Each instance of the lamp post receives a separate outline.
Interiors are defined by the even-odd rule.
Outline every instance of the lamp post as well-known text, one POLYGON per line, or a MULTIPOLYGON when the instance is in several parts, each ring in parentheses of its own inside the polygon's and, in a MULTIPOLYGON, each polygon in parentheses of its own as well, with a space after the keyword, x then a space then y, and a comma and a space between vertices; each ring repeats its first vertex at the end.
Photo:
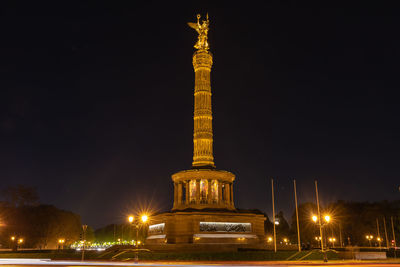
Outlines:
POLYGON ((24 244, 24 239, 23 238, 19 238, 18 241, 18 247, 22 246, 23 242, 24 244))
POLYGON ((315 186, 316 198, 317 206, 318 216, 314 215, 312 217, 312 221, 313 219, 314 223, 317 223, 319 227, 321 240, 321 250, 323 254, 324 260, 324 262, 328 262, 326 253, 324 249, 323 242, 323 226, 328 223, 329 223, 331 219, 330 215, 325 215, 324 217, 325 223, 322 222, 321 217, 320 207, 319 203, 318 184, 316 180, 315 181, 315 186))
POLYGON ((381 246, 382 238, 378 236, 377 239, 379 246, 380 251, 381 250, 381 246))
POLYGON ((60 238, 58 241, 59 247, 59 249, 63 249, 63 246, 65 242, 65 239, 64 238, 60 238))
POLYGON ((16 242, 15 244, 16 237, 15 236, 11 236, 10 238, 11 242, 11 245, 10 246, 13 251, 16 251, 17 249, 16 242))
POLYGON ((139 219, 134 219, 139 217, 137 215, 136 217, 132 215, 128 216, 128 221, 130 224, 130 225, 135 227, 136 228, 135 253, 135 263, 139 262, 138 261, 138 257, 139 257, 138 253, 140 242, 138 239, 139 237, 139 228, 140 224, 145 224, 149 219, 148 215, 145 214, 141 215, 139 219))
POLYGON ((373 236, 371 235, 366 235, 366 238, 369 242, 369 246, 372 247, 371 242, 371 241, 373 238, 373 236))
POLYGON ((86 236, 86 232, 88 225, 82 225, 82 250, 81 261, 84 261, 85 248, 86 236))
POLYGON ((320 236, 316 236, 315 238, 317 245, 320 244, 321 238, 320 236))
POLYGON ((319 212, 319 216, 313 215, 312 217, 312 221, 318 225, 320 232, 320 237, 318 238, 320 241, 321 246, 321 250, 323 254, 324 258, 324 262, 327 262, 327 258, 326 251, 324 248, 324 243, 323 238, 324 240, 323 233, 323 227, 331 221, 331 219, 330 215, 324 215, 323 220, 322 219, 319 212))
POLYGON ((329 241, 332 245, 332 248, 334 248, 334 244, 336 240, 336 238, 335 237, 331 237, 330 236, 329 241))

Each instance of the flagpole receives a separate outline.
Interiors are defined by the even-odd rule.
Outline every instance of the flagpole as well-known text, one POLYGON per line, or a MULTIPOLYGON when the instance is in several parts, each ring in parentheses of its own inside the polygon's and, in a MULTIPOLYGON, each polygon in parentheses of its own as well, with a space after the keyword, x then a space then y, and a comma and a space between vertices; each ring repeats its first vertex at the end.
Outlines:
POLYGON ((384 228, 386 241, 387 249, 389 249, 389 243, 387 231, 386 224, 385 215, 383 218, 384 228))
POLYGON ((394 229, 393 216, 391 216, 391 222, 392 230, 394 245, 394 255, 396 259, 396 242, 395 233, 394 229))
POLYGON ((294 195, 295 199, 296 215, 297 228, 298 244, 298 251, 301 252, 301 243, 300 238, 299 221, 298 209, 297 192, 296 185, 296 181, 295 179, 293 180, 294 184, 294 195))
POLYGON ((272 196, 272 200, 273 216, 273 226, 274 242, 274 252, 277 252, 276 239, 276 232, 275 215, 275 208, 274 191, 274 182, 272 178, 271 180, 272 196))

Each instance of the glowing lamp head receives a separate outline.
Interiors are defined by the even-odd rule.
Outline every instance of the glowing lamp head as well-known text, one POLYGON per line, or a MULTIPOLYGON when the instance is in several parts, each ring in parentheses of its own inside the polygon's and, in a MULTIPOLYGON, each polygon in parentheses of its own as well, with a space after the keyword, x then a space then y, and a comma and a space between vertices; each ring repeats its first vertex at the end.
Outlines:
POLYGON ((329 223, 331 219, 330 215, 325 215, 324 218, 327 223, 329 223))
POLYGON ((129 216, 128 219, 129 223, 132 223, 134 220, 134 216, 129 216))
POLYGON ((317 222, 318 218, 315 214, 314 216, 313 214, 312 219, 314 222, 317 222))
POLYGON ((11 236, 10 240, 11 239, 13 241, 15 241, 15 236, 11 236))
POLYGON ((18 241, 18 243, 23 243, 24 241, 24 239, 20 238, 18 241))
POLYGON ((143 215, 142 214, 141 219, 143 223, 147 222, 149 218, 148 217, 147 215, 143 215))
POLYGON ((272 237, 268 237, 268 242, 272 242, 273 240, 273 238, 272 237))

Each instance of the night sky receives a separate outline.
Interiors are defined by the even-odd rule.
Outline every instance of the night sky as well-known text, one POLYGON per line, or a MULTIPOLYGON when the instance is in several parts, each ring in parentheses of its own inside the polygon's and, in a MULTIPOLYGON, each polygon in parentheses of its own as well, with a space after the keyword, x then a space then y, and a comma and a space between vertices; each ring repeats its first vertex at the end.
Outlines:
POLYGON ((297 179, 299 202, 314 201, 314 180, 318 179, 322 204, 341 199, 358 201, 399 200, 400 150, 399 108, 400 16, 395 8, 377 1, 353 1, 341 6, 323 1, 308 2, 272 1, 262 6, 253 2, 191 1, 178 5, 166 0, 160 3, 147 1, 66 2, 1 2, 0 81, 0 188, 20 184, 32 186, 38 190, 42 202, 79 213, 84 222, 96 227, 124 221, 126 214, 137 208, 151 207, 159 211, 171 209, 173 196, 171 174, 191 167, 192 151, 194 73, 191 60, 198 34, 185 23, 196 20, 196 14, 209 12, 211 28, 209 38, 214 60, 212 75, 214 139, 214 155, 217 168, 231 171, 237 175, 234 190, 235 205, 239 208, 256 208, 271 214, 271 177, 276 181, 276 206, 289 218, 294 209, 292 179, 297 179))

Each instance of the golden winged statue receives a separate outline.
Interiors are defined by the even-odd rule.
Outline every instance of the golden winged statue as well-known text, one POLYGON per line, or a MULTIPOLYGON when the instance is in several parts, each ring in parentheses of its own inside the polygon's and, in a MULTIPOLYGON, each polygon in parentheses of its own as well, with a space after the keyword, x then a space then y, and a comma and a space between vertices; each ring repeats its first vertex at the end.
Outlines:
POLYGON ((197 15, 197 23, 188 22, 189 26, 197 31, 199 35, 198 40, 194 46, 194 48, 198 49, 199 50, 208 50, 209 48, 208 39, 209 21, 208 14, 207 12, 206 19, 207 20, 203 20, 201 24, 200 21, 200 14, 197 15))

